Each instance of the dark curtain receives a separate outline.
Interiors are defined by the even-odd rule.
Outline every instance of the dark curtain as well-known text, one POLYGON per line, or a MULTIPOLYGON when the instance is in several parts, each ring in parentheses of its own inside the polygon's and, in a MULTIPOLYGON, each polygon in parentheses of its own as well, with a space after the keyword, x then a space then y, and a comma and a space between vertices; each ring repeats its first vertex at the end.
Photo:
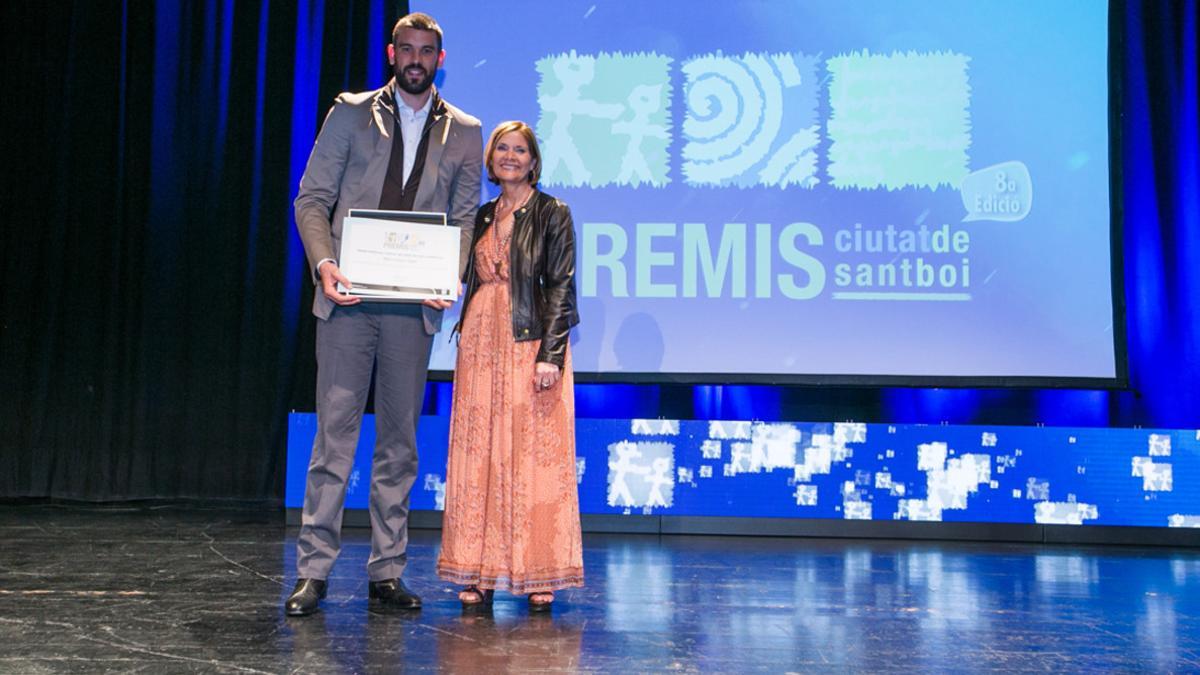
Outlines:
MULTIPOLYGON (((291 409, 311 410, 313 383, 311 290, 289 203, 320 121, 337 91, 373 89, 385 80, 383 53, 389 27, 407 3, 381 0, 272 2, 268 1, 4 3, 4 110, 0 321, 0 497, 49 497, 103 500, 185 497, 276 500, 281 496, 286 416, 291 409)), ((1200 367, 1196 355, 1200 279, 1200 182, 1197 104, 1197 3, 1145 1, 1119 7, 1128 33, 1115 57, 1125 64, 1119 169, 1125 197, 1122 265, 1132 388, 1128 392, 1011 391, 579 385, 579 414, 609 417, 727 417, 779 419, 1200 427, 1200 367)), ((445 396, 444 385, 434 386, 430 406, 442 410, 445 396)))
POLYGON ((1200 117, 1198 113, 1200 76, 1197 59, 1200 48, 1200 4, 1196 0, 1146 1, 1128 7, 1128 31, 1123 59, 1126 65, 1123 132, 1125 282, 1132 382, 1141 396, 1121 423, 1200 428, 1200 117))
POLYGON ((397 15, 394 1, 350 0, 336 3, 211 0, 191 2, 80 2, 3 3, 5 81, 3 246, 6 275, 0 307, 0 373, 4 402, 0 420, 0 496, 44 496, 91 499, 186 497, 257 499, 280 496, 286 414, 292 408, 311 409, 313 381, 311 294, 290 214, 290 201, 322 115, 338 91, 379 86, 385 61, 386 32, 397 15))

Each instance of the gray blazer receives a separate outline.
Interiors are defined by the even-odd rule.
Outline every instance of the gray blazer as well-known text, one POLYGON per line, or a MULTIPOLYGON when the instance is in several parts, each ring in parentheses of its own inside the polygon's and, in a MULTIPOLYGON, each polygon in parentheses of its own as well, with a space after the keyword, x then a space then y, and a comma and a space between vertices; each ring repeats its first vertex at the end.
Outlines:
MULTIPOLYGON (((343 93, 337 97, 324 122, 313 147, 294 204, 296 222, 313 279, 317 284, 316 266, 322 259, 339 259, 343 220, 350 208, 378 208, 393 141, 393 80, 379 90, 361 93, 343 93)), ((460 277, 468 257, 480 195, 482 162, 482 134, 480 121, 446 102, 446 113, 431 126, 426 158, 413 210, 447 212, 448 222, 461 229, 460 277)), ((336 305, 318 289, 313 302, 313 315, 327 320, 336 305)), ((425 330, 432 336, 440 328, 443 312, 424 307, 425 330)))

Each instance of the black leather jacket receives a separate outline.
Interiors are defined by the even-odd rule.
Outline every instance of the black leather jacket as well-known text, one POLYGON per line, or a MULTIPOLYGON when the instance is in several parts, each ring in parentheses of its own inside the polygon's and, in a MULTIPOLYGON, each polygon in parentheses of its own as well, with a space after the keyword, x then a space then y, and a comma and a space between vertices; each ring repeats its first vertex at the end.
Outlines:
MULTIPOLYGON (((517 341, 542 340, 536 361, 563 366, 570 328, 579 323, 574 280, 575 264, 574 229, 570 211, 566 204, 540 191, 535 191, 525 206, 515 212, 509 259, 513 338, 517 341)), ((493 223, 497 200, 493 200, 480 207, 476 215, 471 251, 463 279, 466 286, 461 312, 462 317, 466 317, 469 304, 479 285, 476 269, 475 246, 493 223)), ((462 330, 461 319, 455 330, 462 330)))

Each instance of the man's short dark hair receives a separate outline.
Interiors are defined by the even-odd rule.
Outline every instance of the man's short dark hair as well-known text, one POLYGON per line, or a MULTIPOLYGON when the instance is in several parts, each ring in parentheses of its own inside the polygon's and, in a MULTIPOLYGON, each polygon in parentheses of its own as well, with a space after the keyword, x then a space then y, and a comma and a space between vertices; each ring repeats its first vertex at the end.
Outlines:
POLYGON ((407 15, 399 19, 395 25, 392 32, 392 43, 395 44, 398 38, 399 32, 402 28, 408 28, 425 31, 430 31, 435 33, 437 37, 437 47, 440 53, 442 49, 443 37, 443 32, 440 26, 435 19, 427 14, 419 12, 415 12, 407 15))

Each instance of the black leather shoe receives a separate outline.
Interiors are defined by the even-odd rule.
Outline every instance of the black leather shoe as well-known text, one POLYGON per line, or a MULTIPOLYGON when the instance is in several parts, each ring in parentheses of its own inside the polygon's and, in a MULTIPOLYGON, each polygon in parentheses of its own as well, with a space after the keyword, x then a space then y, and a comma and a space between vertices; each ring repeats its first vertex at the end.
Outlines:
POLYGON ((326 597, 326 584, 325 580, 308 579, 300 578, 297 582, 292 593, 285 603, 285 613, 290 616, 304 616, 312 614, 318 609, 319 601, 326 597))
POLYGON ((410 591, 401 579, 390 579, 381 581, 373 581, 369 583, 369 599, 377 600, 385 604, 404 609, 421 609, 421 598, 410 591))

